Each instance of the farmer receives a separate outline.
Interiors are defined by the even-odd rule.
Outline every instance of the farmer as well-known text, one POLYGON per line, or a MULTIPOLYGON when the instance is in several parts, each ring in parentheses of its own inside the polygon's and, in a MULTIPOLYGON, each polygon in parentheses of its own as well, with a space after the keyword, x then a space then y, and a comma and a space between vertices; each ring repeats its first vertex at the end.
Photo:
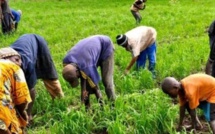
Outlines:
POLYGON ((178 128, 179 131, 182 127, 182 125, 185 114, 185 108, 186 110, 187 108, 190 113, 192 121, 192 128, 195 129, 197 128, 196 111, 195 109, 198 107, 202 109, 203 109, 206 120, 210 123, 210 126, 213 132, 213 134, 215 134, 215 78, 206 74, 193 74, 179 81, 172 77, 167 77, 163 80, 161 85, 163 92, 169 95, 170 97, 175 98, 179 95, 180 113, 180 118, 178 128))
MULTIPOLYGON (((27 111, 29 118, 30 122, 32 119, 32 110, 35 99, 35 97, 36 93, 34 88, 38 79, 42 79, 46 88, 49 92, 52 98, 54 99, 57 97, 62 97, 64 96, 63 91, 62 92, 60 81, 59 83, 57 72, 52 59, 50 52, 48 48, 47 43, 44 38, 36 34, 24 34, 15 41, 10 47, 15 51, 20 54, 22 63, 21 64, 21 68, 23 69, 27 83, 28 87, 29 88, 32 101, 28 106, 27 111)), ((4 50, 8 48, 4 48, 0 49, 0 55, 4 58, 10 57, 10 55, 4 50)))
POLYGON ((144 10, 145 8, 145 2, 148 0, 135 0, 135 1, 132 5, 130 9, 131 12, 136 21, 137 26, 139 23, 140 25, 140 23, 142 19, 141 14, 140 15, 139 10, 144 10))
POLYGON ((211 76, 215 77, 215 66, 214 62, 215 58, 215 19, 210 25, 209 29, 207 30, 209 38, 210 50, 209 56, 208 59, 206 66, 205 73, 208 74, 213 75, 211 76))
POLYGON ((11 9, 11 10, 13 17, 13 21, 15 30, 17 30, 19 22, 21 18, 22 12, 21 10, 17 10, 17 11, 13 9, 11 9))
POLYGON ((156 40, 157 34, 156 30, 152 27, 146 26, 140 26, 131 30, 124 34, 117 35, 116 40, 117 44, 123 47, 132 54, 132 58, 130 62, 125 71, 125 74, 127 74, 135 62, 136 62, 136 67, 138 71, 141 68, 145 68, 146 61, 147 57, 149 61, 149 66, 148 68, 152 73, 153 78, 157 77, 156 76, 155 72, 156 56, 156 40))
POLYGON ((97 69, 99 66, 101 69, 102 81, 104 85, 106 94, 109 100, 114 101, 115 99, 114 87, 113 80, 113 76, 114 54, 114 49, 113 44, 111 40, 108 36, 100 35, 96 35, 80 40, 67 54, 63 60, 64 67, 62 73, 64 79, 68 82, 69 82, 72 87, 77 87, 79 84, 79 79, 80 77, 81 85, 81 102, 85 104, 87 110, 90 106, 90 94, 95 94, 96 98, 102 106, 102 95, 99 89, 99 85, 100 78, 97 69))
POLYGON ((8 0, 0 0, 0 6, 1 4, 0 8, 1 7, 0 11, 0 15, 2 28, 2 32, 3 34, 7 34, 11 32, 12 32, 13 28, 12 27, 12 15, 11 11, 9 7, 8 0))
POLYGON ((6 58, 11 59, 9 60, 5 59, 4 60, 2 56, 0 56, 0 81, 1 79, 0 86, 0 134, 18 134, 23 133, 24 129, 28 123, 28 116, 26 112, 26 108, 28 103, 31 102, 31 98, 29 92, 22 69, 18 66, 21 62, 20 56, 17 52, 10 48, 6 49, 8 50, 5 50, 9 56, 6 58), (10 61, 11 60, 16 61, 17 65, 10 61))

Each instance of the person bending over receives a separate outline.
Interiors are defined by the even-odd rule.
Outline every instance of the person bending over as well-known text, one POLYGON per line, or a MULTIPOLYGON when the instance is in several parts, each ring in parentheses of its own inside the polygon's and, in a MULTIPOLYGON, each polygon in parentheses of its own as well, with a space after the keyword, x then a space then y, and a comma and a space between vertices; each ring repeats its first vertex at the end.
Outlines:
POLYGON ((185 110, 187 109, 191 116, 192 124, 192 128, 196 131, 198 123, 198 121, 196 115, 196 108, 200 108, 203 109, 206 120, 210 123, 211 131, 212 129, 213 134, 215 134, 215 78, 209 75, 205 74, 193 74, 187 77, 186 77, 180 81, 177 80, 173 77, 167 77, 162 81, 161 86, 162 89, 164 93, 168 94, 170 97, 174 98, 179 97, 180 111, 180 117, 178 126, 178 130, 181 130, 183 124, 183 120, 185 115, 185 110))
POLYGON ((5 59, 9 57, 8 53, 10 53, 6 50, 11 49, 15 51, 20 54, 21 58, 21 68, 23 69, 30 93, 32 101, 28 106, 27 111, 30 120, 32 120, 32 110, 35 99, 35 97, 36 93, 34 88, 38 79, 42 79, 46 88, 50 94, 53 100, 54 99, 59 96, 59 98, 64 96, 64 94, 62 90, 60 82, 59 83, 57 72, 53 61, 46 41, 45 40, 42 36, 35 34, 25 34, 21 36, 9 47, 4 48, 0 49, 0 55, 5 59))
POLYGON ((15 51, 11 51, 11 52, 7 54, 11 55, 7 58, 11 60, 3 59, 0 55, 0 108, 0 133, 3 134, 20 134, 25 133, 24 129, 28 123, 28 116, 26 112, 26 108, 29 102, 30 103, 31 102, 31 98, 30 96, 28 87, 22 70, 19 65, 20 65, 21 61, 20 55, 15 51), (17 61, 16 62, 17 64, 14 63, 9 60, 17 61))
POLYGON ((100 103, 102 106, 102 95, 100 91, 98 86, 100 79, 99 72, 98 74, 97 68, 100 67, 101 69, 102 81, 104 85, 106 94, 109 100, 114 101, 115 99, 114 87, 113 80, 113 76, 114 54, 114 49, 113 44, 111 40, 108 36, 102 35, 94 35, 81 40, 73 47, 72 47, 63 60, 64 67, 62 73, 64 79, 68 82, 69 82, 72 87, 77 87, 79 84, 79 78, 81 82, 81 100, 85 105, 87 110, 90 106, 90 94, 95 94, 97 98, 97 99, 100 103))

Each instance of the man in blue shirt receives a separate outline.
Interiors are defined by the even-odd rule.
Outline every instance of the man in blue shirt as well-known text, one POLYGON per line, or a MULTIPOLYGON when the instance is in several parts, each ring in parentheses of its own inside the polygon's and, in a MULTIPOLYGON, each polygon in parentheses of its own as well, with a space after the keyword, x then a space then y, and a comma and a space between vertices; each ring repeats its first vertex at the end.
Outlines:
MULTIPOLYGON (((58 79, 58 75, 48 47, 48 45, 46 41, 42 36, 35 34, 25 34, 21 36, 9 47, 11 48, 18 53, 21 57, 21 67, 25 75, 26 80, 28 87, 29 88, 32 101, 28 106, 27 111, 27 113, 29 117, 29 121, 33 120, 32 119, 32 115, 31 113, 35 99, 35 94, 36 96, 35 88, 34 90, 37 80, 38 79, 42 79, 46 88, 50 94, 53 100, 54 99, 58 97, 60 97, 59 98, 64 96, 61 86, 61 85, 58 79)), ((10 57, 12 55, 10 55, 6 52, 6 48, 1 48, 0 51, 0 56, 4 58, 10 57)))
POLYGON ((114 53, 114 49, 113 44, 111 40, 108 36, 100 35, 95 35, 84 39, 80 40, 67 54, 63 60, 64 68, 62 74, 63 74, 63 78, 68 82, 69 82, 72 87, 77 87, 79 84, 79 77, 81 81, 81 100, 85 105, 87 110, 90 106, 90 100, 89 95, 91 94, 95 94, 100 104, 102 105, 102 96, 100 92, 98 84, 99 84, 100 78, 97 68, 100 66, 101 69, 102 81, 104 85, 106 94, 109 100, 115 100, 114 86, 113 81, 113 75, 114 53))

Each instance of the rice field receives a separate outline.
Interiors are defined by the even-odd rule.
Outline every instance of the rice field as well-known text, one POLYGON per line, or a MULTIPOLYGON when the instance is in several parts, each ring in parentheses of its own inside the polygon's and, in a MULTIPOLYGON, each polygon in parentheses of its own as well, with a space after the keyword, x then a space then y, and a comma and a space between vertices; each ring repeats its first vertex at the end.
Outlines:
MULTIPOLYGON (((118 1, 114 0, 90 0, 76 0, 9 0, 10 7, 14 9, 21 9, 23 13, 18 29, 15 33, 6 36, 0 33, 0 47, 4 47, 9 45, 15 41, 21 35, 27 33, 34 33, 43 36, 47 41, 57 69, 62 87, 66 96, 62 99, 52 100, 41 81, 39 79, 36 88, 37 93, 36 102, 33 109, 34 121, 32 125, 27 128, 28 134, 179 134, 176 130, 179 114, 179 109, 178 105, 173 104, 171 99, 160 90, 160 83, 165 76, 173 76, 180 79, 190 74, 199 72, 203 72, 209 53, 209 45, 208 36, 205 30, 214 19, 215 7, 214 0, 209 0, 205 1, 199 0, 148 0, 146 3, 146 9, 141 12, 143 19, 140 25, 152 26, 158 31, 157 44, 157 62, 156 67, 157 77, 155 80, 151 78, 151 73, 146 69, 137 72, 133 67, 128 76, 123 73, 131 58, 131 54, 127 52, 122 48, 117 46, 115 38, 118 34, 124 33, 133 28, 136 27, 134 18, 130 12, 130 7, 134 0, 122 0, 118 1), (80 101, 80 87, 72 88, 63 79, 61 74, 63 66, 62 61, 68 50, 78 42, 79 40, 95 34, 108 35, 114 43, 115 49, 114 81, 117 98, 113 109, 111 108, 106 96, 102 83, 100 83, 101 91, 104 97, 105 105, 102 110, 94 97, 92 97, 92 107, 87 113, 80 101)), ((190 133, 184 130, 180 134, 185 134, 190 133)), ((201 115, 201 110, 198 114, 201 115)))

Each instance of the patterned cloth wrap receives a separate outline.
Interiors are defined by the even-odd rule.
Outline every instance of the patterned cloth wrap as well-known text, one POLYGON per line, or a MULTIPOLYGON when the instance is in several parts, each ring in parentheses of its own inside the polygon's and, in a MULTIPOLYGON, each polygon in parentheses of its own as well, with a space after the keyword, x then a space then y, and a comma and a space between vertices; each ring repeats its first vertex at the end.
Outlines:
POLYGON ((22 129, 21 128, 26 126, 28 122, 21 117, 17 111, 16 112, 15 106, 18 105, 31 102, 31 100, 28 88, 25 79, 24 74, 20 67, 8 60, 5 60, 1 59, 0 62, 0 112, 0 129, 4 130, 8 130, 8 128, 11 133, 17 134, 21 134, 22 133, 22 129))

